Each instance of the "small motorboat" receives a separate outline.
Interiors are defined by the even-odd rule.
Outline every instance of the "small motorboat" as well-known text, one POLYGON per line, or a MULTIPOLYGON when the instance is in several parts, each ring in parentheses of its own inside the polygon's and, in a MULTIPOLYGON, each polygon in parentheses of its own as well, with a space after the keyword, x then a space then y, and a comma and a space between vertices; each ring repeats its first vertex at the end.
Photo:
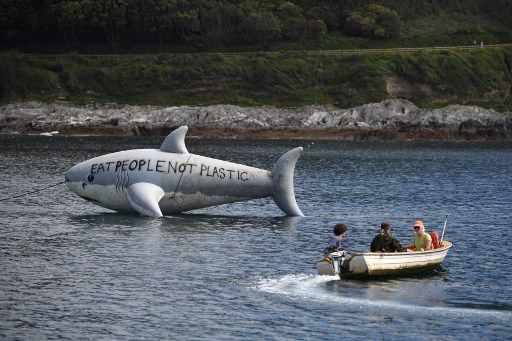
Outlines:
POLYGON ((403 276, 428 270, 437 267, 445 258, 449 249, 453 244, 449 241, 442 241, 439 247, 432 250, 424 251, 402 252, 385 253, 379 252, 373 252, 351 253, 347 251, 339 251, 331 253, 323 259, 315 263, 320 275, 338 275, 342 278, 363 278, 385 276, 403 276))

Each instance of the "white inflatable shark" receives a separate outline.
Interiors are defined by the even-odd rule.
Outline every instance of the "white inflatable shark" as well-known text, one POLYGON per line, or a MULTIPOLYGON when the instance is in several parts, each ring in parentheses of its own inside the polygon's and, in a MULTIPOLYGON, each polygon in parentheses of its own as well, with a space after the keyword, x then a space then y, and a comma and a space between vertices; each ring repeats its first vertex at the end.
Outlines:
POLYGON ((105 155, 88 160, 73 166, 65 175, 67 186, 79 196, 96 204, 112 210, 130 212, 135 211, 143 215, 161 217, 163 213, 170 214, 227 203, 271 196, 282 211, 290 216, 303 216, 295 200, 293 182, 295 165, 302 151, 302 147, 292 149, 278 160, 271 172, 247 166, 192 154, 187 151, 185 144, 186 126, 182 126, 169 134, 159 149, 142 149, 122 151, 105 155))

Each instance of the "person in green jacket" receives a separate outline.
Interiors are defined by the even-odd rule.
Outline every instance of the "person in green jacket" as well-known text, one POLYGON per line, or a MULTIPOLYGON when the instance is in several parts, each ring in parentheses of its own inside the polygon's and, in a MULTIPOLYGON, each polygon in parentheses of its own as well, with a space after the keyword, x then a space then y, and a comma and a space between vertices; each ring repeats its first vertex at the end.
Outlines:
POLYGON ((399 241, 393 236, 389 232, 390 228, 390 224, 387 222, 382 222, 380 229, 380 233, 372 240, 370 248, 371 252, 404 252, 403 248, 399 241))

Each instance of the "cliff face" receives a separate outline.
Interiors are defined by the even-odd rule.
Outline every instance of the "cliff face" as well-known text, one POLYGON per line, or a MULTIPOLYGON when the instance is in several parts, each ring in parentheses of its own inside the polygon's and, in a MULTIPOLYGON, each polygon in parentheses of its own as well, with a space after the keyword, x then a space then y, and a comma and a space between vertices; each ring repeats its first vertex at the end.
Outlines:
POLYGON ((439 109, 420 109, 408 100, 394 99, 347 109, 337 109, 330 107, 310 106, 291 109, 279 109, 271 107, 251 107, 247 108, 230 105, 219 105, 203 107, 164 107, 119 105, 113 104, 78 107, 55 103, 23 102, 0 106, 0 133, 35 133, 55 131, 65 134, 110 134, 114 135, 131 134, 165 134, 178 126, 187 125, 191 128, 190 135, 210 137, 310 138, 351 139, 512 139, 512 112, 502 113, 475 106, 452 105, 439 109))

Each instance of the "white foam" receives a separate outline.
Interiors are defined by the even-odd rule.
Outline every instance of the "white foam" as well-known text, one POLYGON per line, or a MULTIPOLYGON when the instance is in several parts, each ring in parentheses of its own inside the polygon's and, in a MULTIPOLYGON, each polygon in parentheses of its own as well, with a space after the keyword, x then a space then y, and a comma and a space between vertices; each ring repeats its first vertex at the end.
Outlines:
POLYGON ((512 322, 512 312, 497 310, 440 306, 413 305, 396 301, 387 301, 379 300, 374 298, 370 299, 358 297, 347 297, 346 294, 351 290, 343 290, 339 292, 328 291, 323 285, 328 282, 334 281, 338 281, 340 288, 343 286, 343 281, 336 276, 324 276, 314 275, 299 274, 295 275, 287 275, 277 278, 263 278, 258 280, 256 286, 257 290, 264 292, 288 296, 292 299, 310 300, 327 304, 332 304, 353 309, 375 309, 373 308, 385 309, 398 312, 404 312, 432 316, 431 314, 457 316, 480 316, 503 320, 503 321, 512 322))
POLYGON ((59 132, 57 131, 54 131, 50 132, 45 132, 38 134, 41 136, 53 136, 59 134, 59 132))

